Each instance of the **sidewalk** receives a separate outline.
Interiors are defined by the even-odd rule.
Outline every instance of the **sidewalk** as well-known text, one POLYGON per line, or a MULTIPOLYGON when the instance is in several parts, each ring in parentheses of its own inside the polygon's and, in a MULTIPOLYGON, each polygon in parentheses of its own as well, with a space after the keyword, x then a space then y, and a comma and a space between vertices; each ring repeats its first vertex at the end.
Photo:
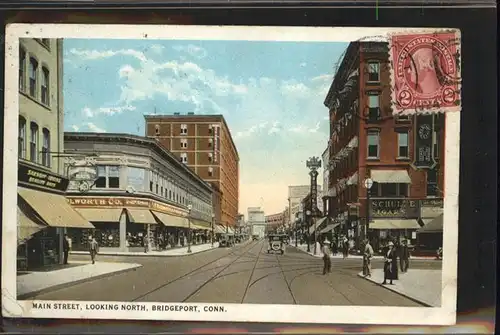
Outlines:
POLYGON ((105 277, 132 270, 142 266, 139 264, 125 263, 97 262, 93 264, 81 261, 73 261, 69 263, 71 266, 60 270, 39 272, 32 272, 17 276, 17 293, 18 299, 25 299, 31 296, 52 290, 74 285, 83 282, 105 277))
MULTIPOLYGON (((314 255, 314 244, 310 244, 310 252, 307 252, 307 244, 300 245, 300 244, 296 247, 301 251, 307 253, 312 256, 320 258, 324 257, 323 256, 323 254, 319 248, 316 253, 318 254, 314 255)), ((434 257, 421 257, 413 256, 409 259, 416 260, 433 260, 436 258, 434 257)), ((361 255, 355 255, 349 254, 348 258, 358 259, 362 259, 364 257, 361 255)), ((331 258, 343 258, 343 256, 341 252, 340 252, 335 255, 331 255, 331 258)), ((375 255, 372 259, 384 259, 384 257, 379 255, 375 255)), ((290 241, 290 246, 295 247, 294 241, 290 241)))
POLYGON ((438 270, 409 269, 407 273, 398 273, 399 279, 394 281, 394 285, 382 285, 383 279, 383 269, 376 269, 372 271, 372 275, 370 278, 364 277, 361 271, 358 276, 362 277, 387 289, 426 305, 430 307, 441 307, 441 293, 442 271, 438 270))
MULTIPOLYGON (((187 252, 188 247, 183 247, 160 251, 138 252, 131 252, 109 251, 100 251, 98 255, 117 256, 147 256, 164 257, 183 256, 187 256, 199 253, 218 248, 220 243, 214 241, 213 248, 211 243, 199 245, 195 245, 191 246, 191 253, 187 252)), ((87 255, 90 253, 86 251, 73 251, 69 254, 80 255, 87 255)))

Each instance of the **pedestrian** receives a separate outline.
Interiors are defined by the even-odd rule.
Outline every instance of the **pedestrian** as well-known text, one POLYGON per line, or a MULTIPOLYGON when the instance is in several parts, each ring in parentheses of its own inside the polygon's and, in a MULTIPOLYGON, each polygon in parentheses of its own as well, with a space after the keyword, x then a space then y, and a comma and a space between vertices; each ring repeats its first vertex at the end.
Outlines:
POLYGON ((400 248, 400 264, 401 272, 404 273, 408 271, 409 265, 409 257, 410 259, 408 244, 407 246, 407 241, 406 239, 402 241, 400 248))
POLYGON ((389 241, 388 246, 388 250, 386 254, 385 253, 384 266, 384 280, 382 283, 383 285, 387 284, 387 280, 389 280, 389 284, 391 285, 393 284, 393 280, 397 280, 398 278, 398 273, 397 254, 394 248, 394 243, 389 241))
POLYGON ((343 257, 344 259, 348 257, 349 249, 349 241, 345 235, 343 238, 343 257))
POLYGON ((91 236, 90 238, 89 249, 92 262, 92 264, 95 264, 95 259, 99 248, 98 243, 95 238, 91 236))
POLYGON ((64 264, 68 264, 68 259, 70 248, 70 243, 69 238, 67 234, 64 234, 63 244, 64 264))
POLYGON ((323 243, 323 249, 322 247, 323 257, 324 266, 323 269, 323 275, 327 275, 326 274, 331 272, 331 260, 330 255, 331 257, 330 244, 330 240, 329 242, 326 238, 323 243))
POLYGON ((365 239, 365 244, 363 258, 363 274, 368 277, 371 277, 371 260, 374 254, 374 253, 373 249, 368 239, 365 239))
POLYGON ((147 253, 148 251, 148 246, 149 242, 147 232, 143 237, 143 241, 144 253, 147 253))

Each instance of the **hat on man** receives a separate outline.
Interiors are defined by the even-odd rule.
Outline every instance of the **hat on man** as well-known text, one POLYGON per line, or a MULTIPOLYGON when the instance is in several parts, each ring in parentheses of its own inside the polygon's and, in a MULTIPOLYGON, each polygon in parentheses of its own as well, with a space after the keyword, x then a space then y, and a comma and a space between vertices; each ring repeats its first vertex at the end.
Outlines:
POLYGON ((392 241, 388 243, 388 246, 394 246, 394 243, 392 241))
POLYGON ((326 244, 330 244, 330 241, 327 239, 325 239, 323 243, 326 244))

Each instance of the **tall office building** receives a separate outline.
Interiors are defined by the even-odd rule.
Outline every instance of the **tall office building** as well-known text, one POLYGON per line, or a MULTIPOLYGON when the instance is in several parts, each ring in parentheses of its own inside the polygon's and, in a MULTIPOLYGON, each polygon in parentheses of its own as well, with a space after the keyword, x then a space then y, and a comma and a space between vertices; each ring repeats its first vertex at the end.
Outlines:
POLYGON ((175 113, 171 115, 145 115, 146 125, 146 136, 155 138, 164 146, 204 180, 220 190, 220 206, 214 206, 216 222, 226 226, 234 226, 237 222, 239 199, 239 156, 228 126, 222 115, 199 115, 192 113, 185 114, 175 113))

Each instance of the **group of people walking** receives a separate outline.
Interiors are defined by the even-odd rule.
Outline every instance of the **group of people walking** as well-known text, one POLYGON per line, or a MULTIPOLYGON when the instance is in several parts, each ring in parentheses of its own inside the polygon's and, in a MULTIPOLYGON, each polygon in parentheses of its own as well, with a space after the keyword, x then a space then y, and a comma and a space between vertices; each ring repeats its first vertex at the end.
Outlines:
MULTIPOLYGON (((408 272, 409 266, 409 261, 410 255, 406 239, 396 246, 392 241, 389 242, 382 252, 384 259, 384 266, 383 270, 384 274, 383 285, 389 284, 392 285, 394 280, 398 280, 398 257, 399 259, 399 266, 402 273, 408 272)), ((372 270, 371 267, 371 261, 374 255, 373 249, 369 241, 366 238, 364 242, 363 265, 363 275, 367 277, 371 277, 372 270)))

